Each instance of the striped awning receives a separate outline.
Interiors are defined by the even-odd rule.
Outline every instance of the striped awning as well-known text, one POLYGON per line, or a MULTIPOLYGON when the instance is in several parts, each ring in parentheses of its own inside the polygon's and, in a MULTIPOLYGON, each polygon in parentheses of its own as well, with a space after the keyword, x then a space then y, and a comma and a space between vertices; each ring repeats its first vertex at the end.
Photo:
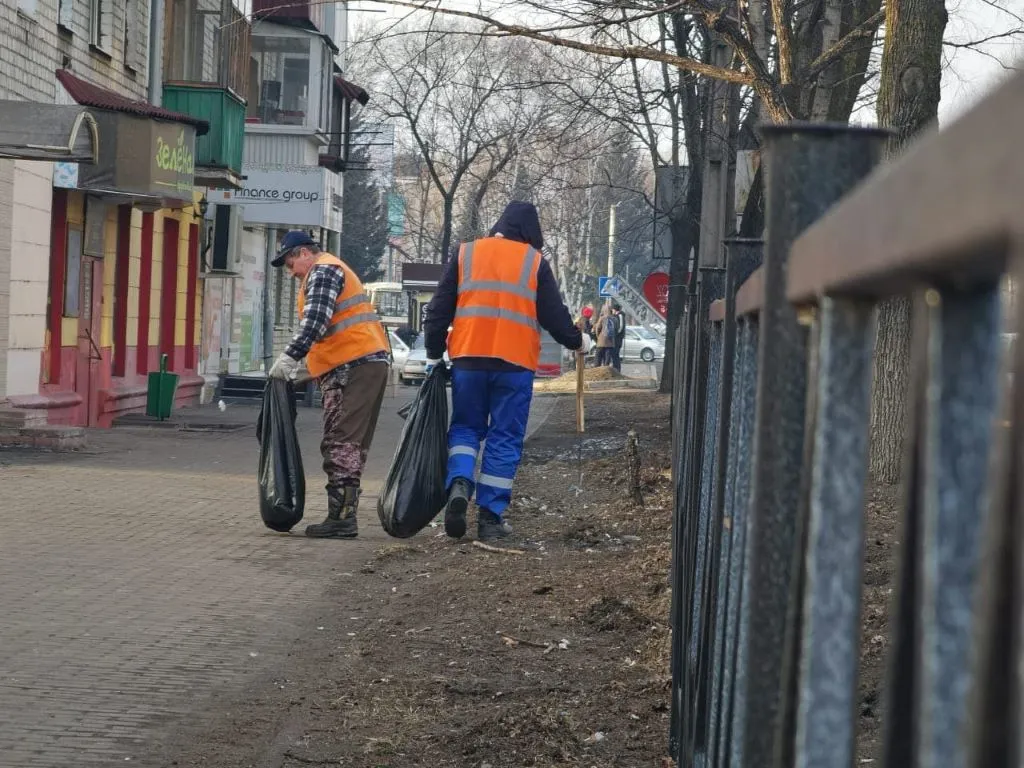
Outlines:
POLYGON ((0 157, 16 159, 94 163, 99 155, 99 135, 96 120, 89 110, 81 106, 67 106, 26 101, 0 100, 0 157))

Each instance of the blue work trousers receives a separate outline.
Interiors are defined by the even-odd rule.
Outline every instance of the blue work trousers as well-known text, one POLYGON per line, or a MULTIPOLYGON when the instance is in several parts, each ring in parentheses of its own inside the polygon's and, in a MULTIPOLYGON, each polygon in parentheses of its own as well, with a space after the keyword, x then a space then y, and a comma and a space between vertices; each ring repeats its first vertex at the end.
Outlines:
POLYGON ((456 478, 467 480, 473 486, 477 459, 484 444, 481 472, 475 486, 477 505, 500 516, 510 504, 513 483, 522 454, 533 390, 534 372, 503 372, 480 370, 461 370, 457 367, 452 370, 452 417, 448 438, 449 453, 446 485, 449 489, 456 478))

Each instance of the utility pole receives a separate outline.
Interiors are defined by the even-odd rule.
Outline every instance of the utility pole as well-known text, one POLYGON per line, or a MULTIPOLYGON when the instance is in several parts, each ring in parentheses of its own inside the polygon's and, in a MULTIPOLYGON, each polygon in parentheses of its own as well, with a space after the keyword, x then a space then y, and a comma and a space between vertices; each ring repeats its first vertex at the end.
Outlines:
POLYGON ((611 278, 614 274, 614 256, 616 236, 616 210, 618 203, 611 204, 609 215, 609 238, 608 251, 607 274, 611 278))

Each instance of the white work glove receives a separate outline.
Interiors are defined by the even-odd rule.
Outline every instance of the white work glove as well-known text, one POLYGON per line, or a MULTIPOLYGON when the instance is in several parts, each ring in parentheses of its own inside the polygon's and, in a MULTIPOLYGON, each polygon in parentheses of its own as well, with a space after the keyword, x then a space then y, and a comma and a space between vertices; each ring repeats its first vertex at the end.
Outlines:
POLYGON ((426 362, 425 371, 425 375, 429 376, 432 371, 438 364, 442 363, 442 359, 428 359, 426 362))
POLYGON ((590 352, 593 346, 593 342, 591 338, 585 332, 582 336, 582 341, 581 345, 577 351, 585 355, 590 352))
POLYGON ((273 365, 268 373, 269 378, 274 378, 288 380, 293 378, 298 370, 301 363, 285 353, 281 353, 273 365))

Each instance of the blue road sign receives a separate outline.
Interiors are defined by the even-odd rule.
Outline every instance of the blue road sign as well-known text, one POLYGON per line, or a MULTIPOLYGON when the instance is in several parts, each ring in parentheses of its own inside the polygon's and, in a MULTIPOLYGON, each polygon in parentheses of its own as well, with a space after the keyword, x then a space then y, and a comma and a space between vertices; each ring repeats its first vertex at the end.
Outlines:
POLYGON ((617 295, 619 288, 618 282, 613 276, 599 276, 599 297, 604 298, 611 298, 617 295))

